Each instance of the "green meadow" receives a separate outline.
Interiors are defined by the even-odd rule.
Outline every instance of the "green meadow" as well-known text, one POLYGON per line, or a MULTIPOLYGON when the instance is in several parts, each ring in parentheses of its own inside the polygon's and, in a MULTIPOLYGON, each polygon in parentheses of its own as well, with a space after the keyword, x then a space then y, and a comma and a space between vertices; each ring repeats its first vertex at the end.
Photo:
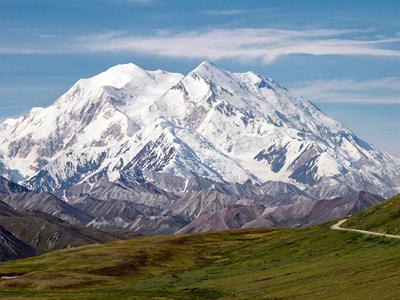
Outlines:
POLYGON ((400 241, 333 230, 329 229, 331 222, 324 225, 300 229, 253 230, 239 230, 214 233, 140 238, 134 240, 105 243, 58 251, 31 258, 0 264, 0 276, 18 276, 13 279, 0 279, 0 299, 7 299, 278 299, 400 299, 400 241))
POLYGON ((382 233, 395 234, 400 235, 400 194, 390 199, 379 205, 374 206, 362 212, 357 213, 344 223, 344 227, 354 228, 378 232, 382 233))

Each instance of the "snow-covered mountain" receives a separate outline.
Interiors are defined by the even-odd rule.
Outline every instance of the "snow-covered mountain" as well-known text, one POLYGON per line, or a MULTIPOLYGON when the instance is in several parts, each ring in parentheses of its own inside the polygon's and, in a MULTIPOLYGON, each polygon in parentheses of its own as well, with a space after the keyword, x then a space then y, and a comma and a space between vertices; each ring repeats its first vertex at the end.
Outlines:
MULTIPOLYGON (((24 185, 37 190, 52 191, 69 188, 73 185, 86 182, 89 186, 99 180, 118 181, 122 175, 125 179, 139 170, 145 174, 153 174, 148 180, 159 174, 173 175, 189 182, 191 177, 203 177, 216 182, 250 182, 259 184, 271 180, 294 184, 318 197, 335 196, 357 190, 364 190, 381 195, 392 195, 399 184, 399 164, 390 156, 381 152, 359 138, 350 130, 328 116, 307 100, 297 96, 271 79, 260 76, 252 72, 234 73, 223 70, 208 62, 204 62, 186 75, 158 71, 146 71, 133 64, 119 65, 91 78, 80 80, 53 104, 46 108, 35 108, 20 118, 6 120, 0 127, 0 159, 3 173, 14 178, 21 177, 24 185)), ((184 184, 181 191, 188 189, 184 184)))

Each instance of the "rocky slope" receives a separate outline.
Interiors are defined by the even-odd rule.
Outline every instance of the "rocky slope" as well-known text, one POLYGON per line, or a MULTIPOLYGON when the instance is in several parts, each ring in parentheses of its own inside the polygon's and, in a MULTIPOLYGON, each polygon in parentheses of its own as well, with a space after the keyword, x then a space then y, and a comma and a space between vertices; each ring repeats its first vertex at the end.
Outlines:
POLYGON ((0 261, 30 256, 53 250, 73 247, 93 243, 111 241, 133 237, 133 233, 126 233, 121 231, 105 232, 85 225, 93 219, 90 215, 64 202, 53 195, 47 193, 27 192, 18 188, 16 193, 9 193, 2 196, 0 198, 0 261), (62 221, 59 217, 63 218, 67 221, 62 221), (6 200, 8 204, 1 200, 6 200))
POLYGON ((247 183, 224 183, 198 178, 185 183, 191 187, 182 188, 181 179, 157 174, 150 184, 140 176, 112 183, 106 181, 104 185, 92 185, 90 190, 86 191, 86 185, 76 185, 72 189, 64 190, 64 197, 67 192, 70 199, 68 203, 60 199, 56 195, 46 192, 27 192, 18 188, 14 193, 10 192, 0 197, 0 224, 17 237, 40 252, 83 244, 129 237, 133 235, 151 235, 213 231, 226 229, 289 226, 301 226, 317 224, 329 220, 337 219, 367 208, 384 200, 382 197, 366 192, 361 192, 350 196, 318 201, 310 195, 291 184, 269 181, 259 185, 247 183), (168 191, 155 186, 174 187, 168 191), (110 198, 111 194, 117 198, 110 198))
POLYGON ((127 230, 144 235, 167 234, 171 234, 178 230, 190 222, 190 218, 171 212, 167 213, 159 207, 149 206, 131 201, 114 199, 102 200, 90 196, 85 197, 72 204, 81 210, 89 213, 93 216, 93 220, 88 223, 87 226, 93 227, 109 231, 122 229, 127 230))
MULTIPOLYGON (((182 228, 176 232, 178 234, 200 232, 205 232, 216 231, 241 228, 250 222, 256 219, 261 216, 265 208, 261 206, 235 206, 232 207, 221 209, 215 212, 202 215, 189 224, 182 228)), ((271 226, 261 226, 264 227, 273 227, 271 223, 271 226)))
POLYGON ((358 194, 350 197, 342 197, 326 200, 305 199, 296 201, 290 204, 267 207, 259 206, 235 206, 222 209, 212 213, 208 213, 201 216, 189 224, 178 231, 177 233, 185 233, 215 231, 228 229, 245 228, 293 227, 306 226, 318 224, 328 221, 343 218, 356 212, 364 210, 374 205, 382 203, 385 199, 379 196, 371 194, 367 192, 359 192, 358 194))
POLYGON ((37 212, 25 212, 17 216, 0 217, 0 226, 2 226, 16 237, 34 249, 36 254, 39 254, 53 250, 62 249, 80 246, 88 244, 113 241, 126 238, 122 235, 109 233, 93 228, 72 225, 50 215, 35 211, 37 212))
POLYGON ((0 262, 15 259, 32 256, 36 254, 35 250, 33 248, 17 238, 4 228, 0 225, 0 262))
POLYGON ((51 194, 46 192, 25 192, 21 193, 11 193, 0 198, 0 200, 8 204, 15 209, 21 211, 25 210, 32 211, 40 211, 50 215, 52 215, 65 221, 71 224, 84 225, 88 223, 92 218, 92 216, 85 212, 80 210, 51 194))
POLYGON ((0 176, 0 196, 9 195, 7 194, 14 193, 27 192, 30 191, 26 188, 16 183, 5 178, 0 176))

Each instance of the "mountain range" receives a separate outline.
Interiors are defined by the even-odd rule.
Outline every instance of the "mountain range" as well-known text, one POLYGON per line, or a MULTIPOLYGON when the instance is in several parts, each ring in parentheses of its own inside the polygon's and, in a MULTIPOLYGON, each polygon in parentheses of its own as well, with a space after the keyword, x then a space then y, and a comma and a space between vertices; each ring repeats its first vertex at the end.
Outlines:
MULTIPOLYGON (((77 184, 87 183, 92 184, 104 178, 111 182, 116 182, 137 172, 172 175, 187 180, 191 177, 205 178, 221 183, 225 182, 262 184, 267 181, 278 181, 293 184, 318 198, 344 196, 352 191, 363 190, 386 196, 394 195, 399 185, 399 164, 389 155, 381 152, 355 135, 352 131, 326 115, 312 103, 295 95, 271 79, 260 76, 252 72, 236 73, 225 71, 208 62, 204 62, 186 75, 161 71, 146 71, 133 64, 118 65, 92 78, 80 80, 50 106, 46 108, 34 108, 24 116, 5 120, 0 127, 0 159, 3 165, 3 175, 20 182, 30 189, 45 191, 65 190, 77 184)), ((151 181, 149 176, 144 178, 151 181)))
POLYGON ((317 106, 303 98, 295 95, 275 81, 252 72, 236 73, 223 70, 208 62, 204 62, 186 75, 158 70, 149 72, 133 64, 117 65, 91 78, 80 80, 50 106, 45 108, 34 108, 21 117, 6 119, 0 127, 0 200, 19 211, 41 212, 74 226, 86 226, 108 231, 125 230, 141 234, 158 234, 192 232, 247 227, 303 226, 341 217, 383 201, 384 197, 393 196, 400 188, 400 163, 392 157, 364 141, 353 132, 321 111, 317 106))
MULTIPOLYGON (((154 191, 147 185, 135 193, 133 188, 112 185, 108 186, 104 183, 102 191, 108 190, 108 193, 83 193, 67 202, 61 199, 55 194, 48 192, 27 191, 21 186, 14 184, 15 190, 7 192, 0 190, 3 194, 0 198, 0 213, 7 217, 12 217, 12 224, 18 225, 18 232, 24 232, 27 238, 37 235, 38 230, 33 223, 42 224, 43 220, 54 223, 64 223, 78 233, 85 227, 102 230, 106 239, 109 233, 115 238, 129 238, 138 235, 151 235, 213 231, 226 229, 268 227, 295 227, 312 225, 343 217, 382 202, 385 198, 366 192, 360 192, 351 196, 320 200, 314 198, 292 185, 279 182, 267 182, 255 188, 251 185, 235 185, 231 186, 215 184, 214 189, 206 190, 202 187, 204 183, 196 187, 192 182, 192 189, 199 189, 190 193, 176 194, 158 189, 154 191), (32 218, 40 219, 32 223, 32 218), (119 191, 124 189, 125 193, 119 191)), ((14 228, 4 219, 0 219, 0 224, 13 233, 14 228)), ((5 184, 8 179, 1 179, 5 184)), ((11 181, 7 186, 12 185, 11 181)))

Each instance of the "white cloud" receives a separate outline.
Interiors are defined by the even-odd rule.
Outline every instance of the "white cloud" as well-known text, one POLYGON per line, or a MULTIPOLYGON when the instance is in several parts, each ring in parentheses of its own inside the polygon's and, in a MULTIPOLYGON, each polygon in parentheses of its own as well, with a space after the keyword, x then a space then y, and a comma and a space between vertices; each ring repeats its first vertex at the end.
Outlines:
POLYGON ((0 44, 0 54, 13 54, 20 55, 39 54, 44 54, 49 53, 49 51, 45 49, 37 49, 29 47, 2 47, 0 44))
POLYGON ((312 101, 330 103, 358 103, 363 104, 367 103, 382 104, 400 104, 400 77, 386 77, 388 78, 375 79, 362 81, 358 81, 351 79, 318 80, 298 85, 292 88, 296 93, 303 96, 312 101))
POLYGON ((55 41, 42 42, 46 39, 34 45, 15 47, 0 46, 0 53, 28 54, 59 53, 88 53, 95 52, 135 53, 168 57, 195 59, 206 59, 214 61, 222 59, 255 60, 265 64, 271 63, 279 57, 298 54, 309 55, 367 56, 388 57, 400 57, 400 51, 398 47, 400 40, 400 35, 365 39, 366 34, 372 36, 371 32, 356 30, 321 29, 313 30, 289 30, 269 28, 237 28, 235 29, 212 29, 201 31, 186 31, 182 32, 160 31, 150 35, 135 35, 128 32, 106 32, 81 36, 59 38, 55 41))
POLYGON ((366 32, 354 30, 334 30, 324 29, 295 31, 297 30, 267 29, 242 28, 240 29, 213 29, 205 31, 173 32, 162 32, 147 36, 124 34, 116 36, 106 37, 102 35, 94 35, 85 37, 83 42, 75 45, 78 51, 109 52, 132 52, 169 57, 200 58, 215 60, 230 58, 244 60, 249 59, 260 60, 264 63, 270 63, 282 56, 298 54, 315 55, 370 56, 391 57, 400 57, 400 50, 389 48, 400 41, 400 36, 385 38, 365 40, 347 37, 366 32))
POLYGON ((204 12, 209 15, 222 16, 231 16, 238 15, 244 12, 242 11, 244 10, 234 9, 228 9, 224 10, 208 10, 204 12))
POLYGON ((42 39, 45 39, 54 38, 58 36, 54 34, 49 34, 43 33, 45 34, 39 34, 38 37, 42 39))

